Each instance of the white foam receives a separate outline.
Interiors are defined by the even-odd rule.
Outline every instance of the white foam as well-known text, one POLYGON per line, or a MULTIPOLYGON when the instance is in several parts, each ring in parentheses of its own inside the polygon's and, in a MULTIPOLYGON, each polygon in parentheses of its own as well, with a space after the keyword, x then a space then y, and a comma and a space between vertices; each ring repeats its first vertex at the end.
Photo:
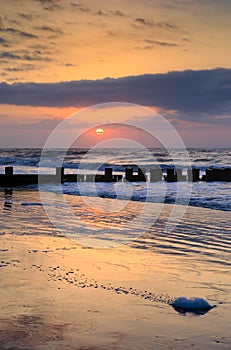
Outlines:
POLYGON ((200 310, 208 310, 214 307, 215 306, 210 305, 207 301, 202 298, 194 297, 192 298, 180 297, 176 299, 170 304, 174 307, 174 308, 188 310, 193 310, 191 311, 200 310))

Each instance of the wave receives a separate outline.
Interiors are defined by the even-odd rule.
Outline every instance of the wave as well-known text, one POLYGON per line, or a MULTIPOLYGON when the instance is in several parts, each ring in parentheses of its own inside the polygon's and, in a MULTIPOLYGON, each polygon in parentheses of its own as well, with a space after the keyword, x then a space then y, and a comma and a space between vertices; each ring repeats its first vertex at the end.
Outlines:
MULTIPOLYGON (((88 153, 88 149, 70 149, 62 162, 63 150, 50 150, 46 152, 47 157, 43 164, 44 168, 43 173, 55 173, 55 167, 60 166, 60 162, 67 169, 67 173, 74 173, 77 169, 81 169, 81 173, 95 173, 96 169, 100 173, 104 172, 105 167, 112 167, 115 173, 124 173, 126 166, 133 164, 136 171, 137 169, 134 164, 135 163, 149 171, 149 169, 158 166, 164 170, 175 165, 167 151, 160 149, 139 150, 123 149, 96 149, 92 152, 88 153)), ((201 182, 192 184, 192 194, 188 205, 227 211, 231 210, 231 183, 211 183, 201 182)), ((4 173, 4 166, 14 166, 14 173, 36 173, 40 164, 40 158, 42 149, 0 149, 0 172, 4 173)), ((201 170, 201 176, 207 167, 218 168, 230 167, 231 161, 231 149, 189 149, 188 151, 192 167, 201 170)), ((110 186, 106 184, 97 185, 98 195, 105 198, 130 199, 133 201, 147 201, 146 184, 142 185, 137 183, 133 186, 131 194, 131 186, 128 184, 123 187, 123 191, 118 194, 119 184, 110 186)), ((175 203, 177 184, 161 183, 150 184, 151 192, 151 201, 156 202, 161 201, 167 203, 175 203)), ((188 166, 182 162, 182 150, 175 150, 174 152, 176 166, 183 169, 183 173, 188 166)), ((80 196, 76 184, 64 184, 63 189, 64 193, 80 196)), ((86 196, 94 196, 93 190, 90 184, 85 184, 84 192, 86 196)), ((189 189, 187 183, 180 183, 182 200, 181 200, 184 205, 184 199, 183 190, 186 194, 189 189)))

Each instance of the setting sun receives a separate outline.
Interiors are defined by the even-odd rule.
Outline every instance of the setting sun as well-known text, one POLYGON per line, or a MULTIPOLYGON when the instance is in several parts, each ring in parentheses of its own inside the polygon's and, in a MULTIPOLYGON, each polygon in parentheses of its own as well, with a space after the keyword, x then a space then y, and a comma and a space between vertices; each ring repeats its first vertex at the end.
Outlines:
POLYGON ((96 129, 96 134, 98 135, 102 135, 104 132, 104 130, 100 128, 96 129))

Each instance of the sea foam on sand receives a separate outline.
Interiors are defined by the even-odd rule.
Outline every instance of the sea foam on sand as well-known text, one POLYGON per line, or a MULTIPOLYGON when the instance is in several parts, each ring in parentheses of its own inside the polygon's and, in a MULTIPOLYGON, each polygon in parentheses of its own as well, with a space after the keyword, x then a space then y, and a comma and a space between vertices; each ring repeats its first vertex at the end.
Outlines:
POLYGON ((205 299, 197 297, 189 298, 183 297, 179 297, 172 302, 171 305, 172 306, 177 309, 182 309, 191 311, 204 310, 209 310, 216 306, 214 306, 210 305, 205 299))

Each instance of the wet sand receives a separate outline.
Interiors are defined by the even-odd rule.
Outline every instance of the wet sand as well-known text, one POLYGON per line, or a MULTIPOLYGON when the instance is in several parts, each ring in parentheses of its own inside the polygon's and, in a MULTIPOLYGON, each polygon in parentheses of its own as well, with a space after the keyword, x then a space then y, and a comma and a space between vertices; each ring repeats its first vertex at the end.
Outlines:
POLYGON ((1 265, 0 272, 1 284, 0 349, 36 349, 154 349, 229 349, 231 342, 229 334, 230 308, 230 291, 229 276, 215 271, 208 271, 204 266, 194 266, 195 271, 188 272, 188 267, 183 260, 176 263, 173 258, 147 252, 141 253, 129 248, 106 250, 84 248, 65 238, 37 236, 21 236, 5 234, 0 237, 1 247, 1 265), (204 297, 212 303, 223 302, 202 317, 190 314, 182 315, 176 312, 168 303, 178 295, 204 297), (219 285, 215 284, 218 278, 219 285), (217 273, 216 278, 212 277, 217 273))
MULTIPOLYGON (((123 350, 196 349, 200 350, 223 349, 228 350, 231 346, 230 327, 231 297, 230 265, 213 263, 191 255, 185 256, 170 254, 161 254, 155 251, 133 248, 125 245, 111 249, 103 249, 86 247, 59 234, 49 226, 45 215, 42 226, 36 225, 36 217, 26 218, 21 231, 16 213, 7 207, 6 215, 14 228, 13 233, 1 229, 0 245, 0 350, 95 350, 114 349, 123 350), (170 302, 179 296, 203 298, 218 306, 201 316, 190 313, 182 314, 171 308, 170 302), (26 232, 27 222, 31 232, 26 232)), ((224 216, 217 212, 216 223, 224 222, 224 216)), ((195 209, 188 208, 188 214, 195 215, 195 209)))

